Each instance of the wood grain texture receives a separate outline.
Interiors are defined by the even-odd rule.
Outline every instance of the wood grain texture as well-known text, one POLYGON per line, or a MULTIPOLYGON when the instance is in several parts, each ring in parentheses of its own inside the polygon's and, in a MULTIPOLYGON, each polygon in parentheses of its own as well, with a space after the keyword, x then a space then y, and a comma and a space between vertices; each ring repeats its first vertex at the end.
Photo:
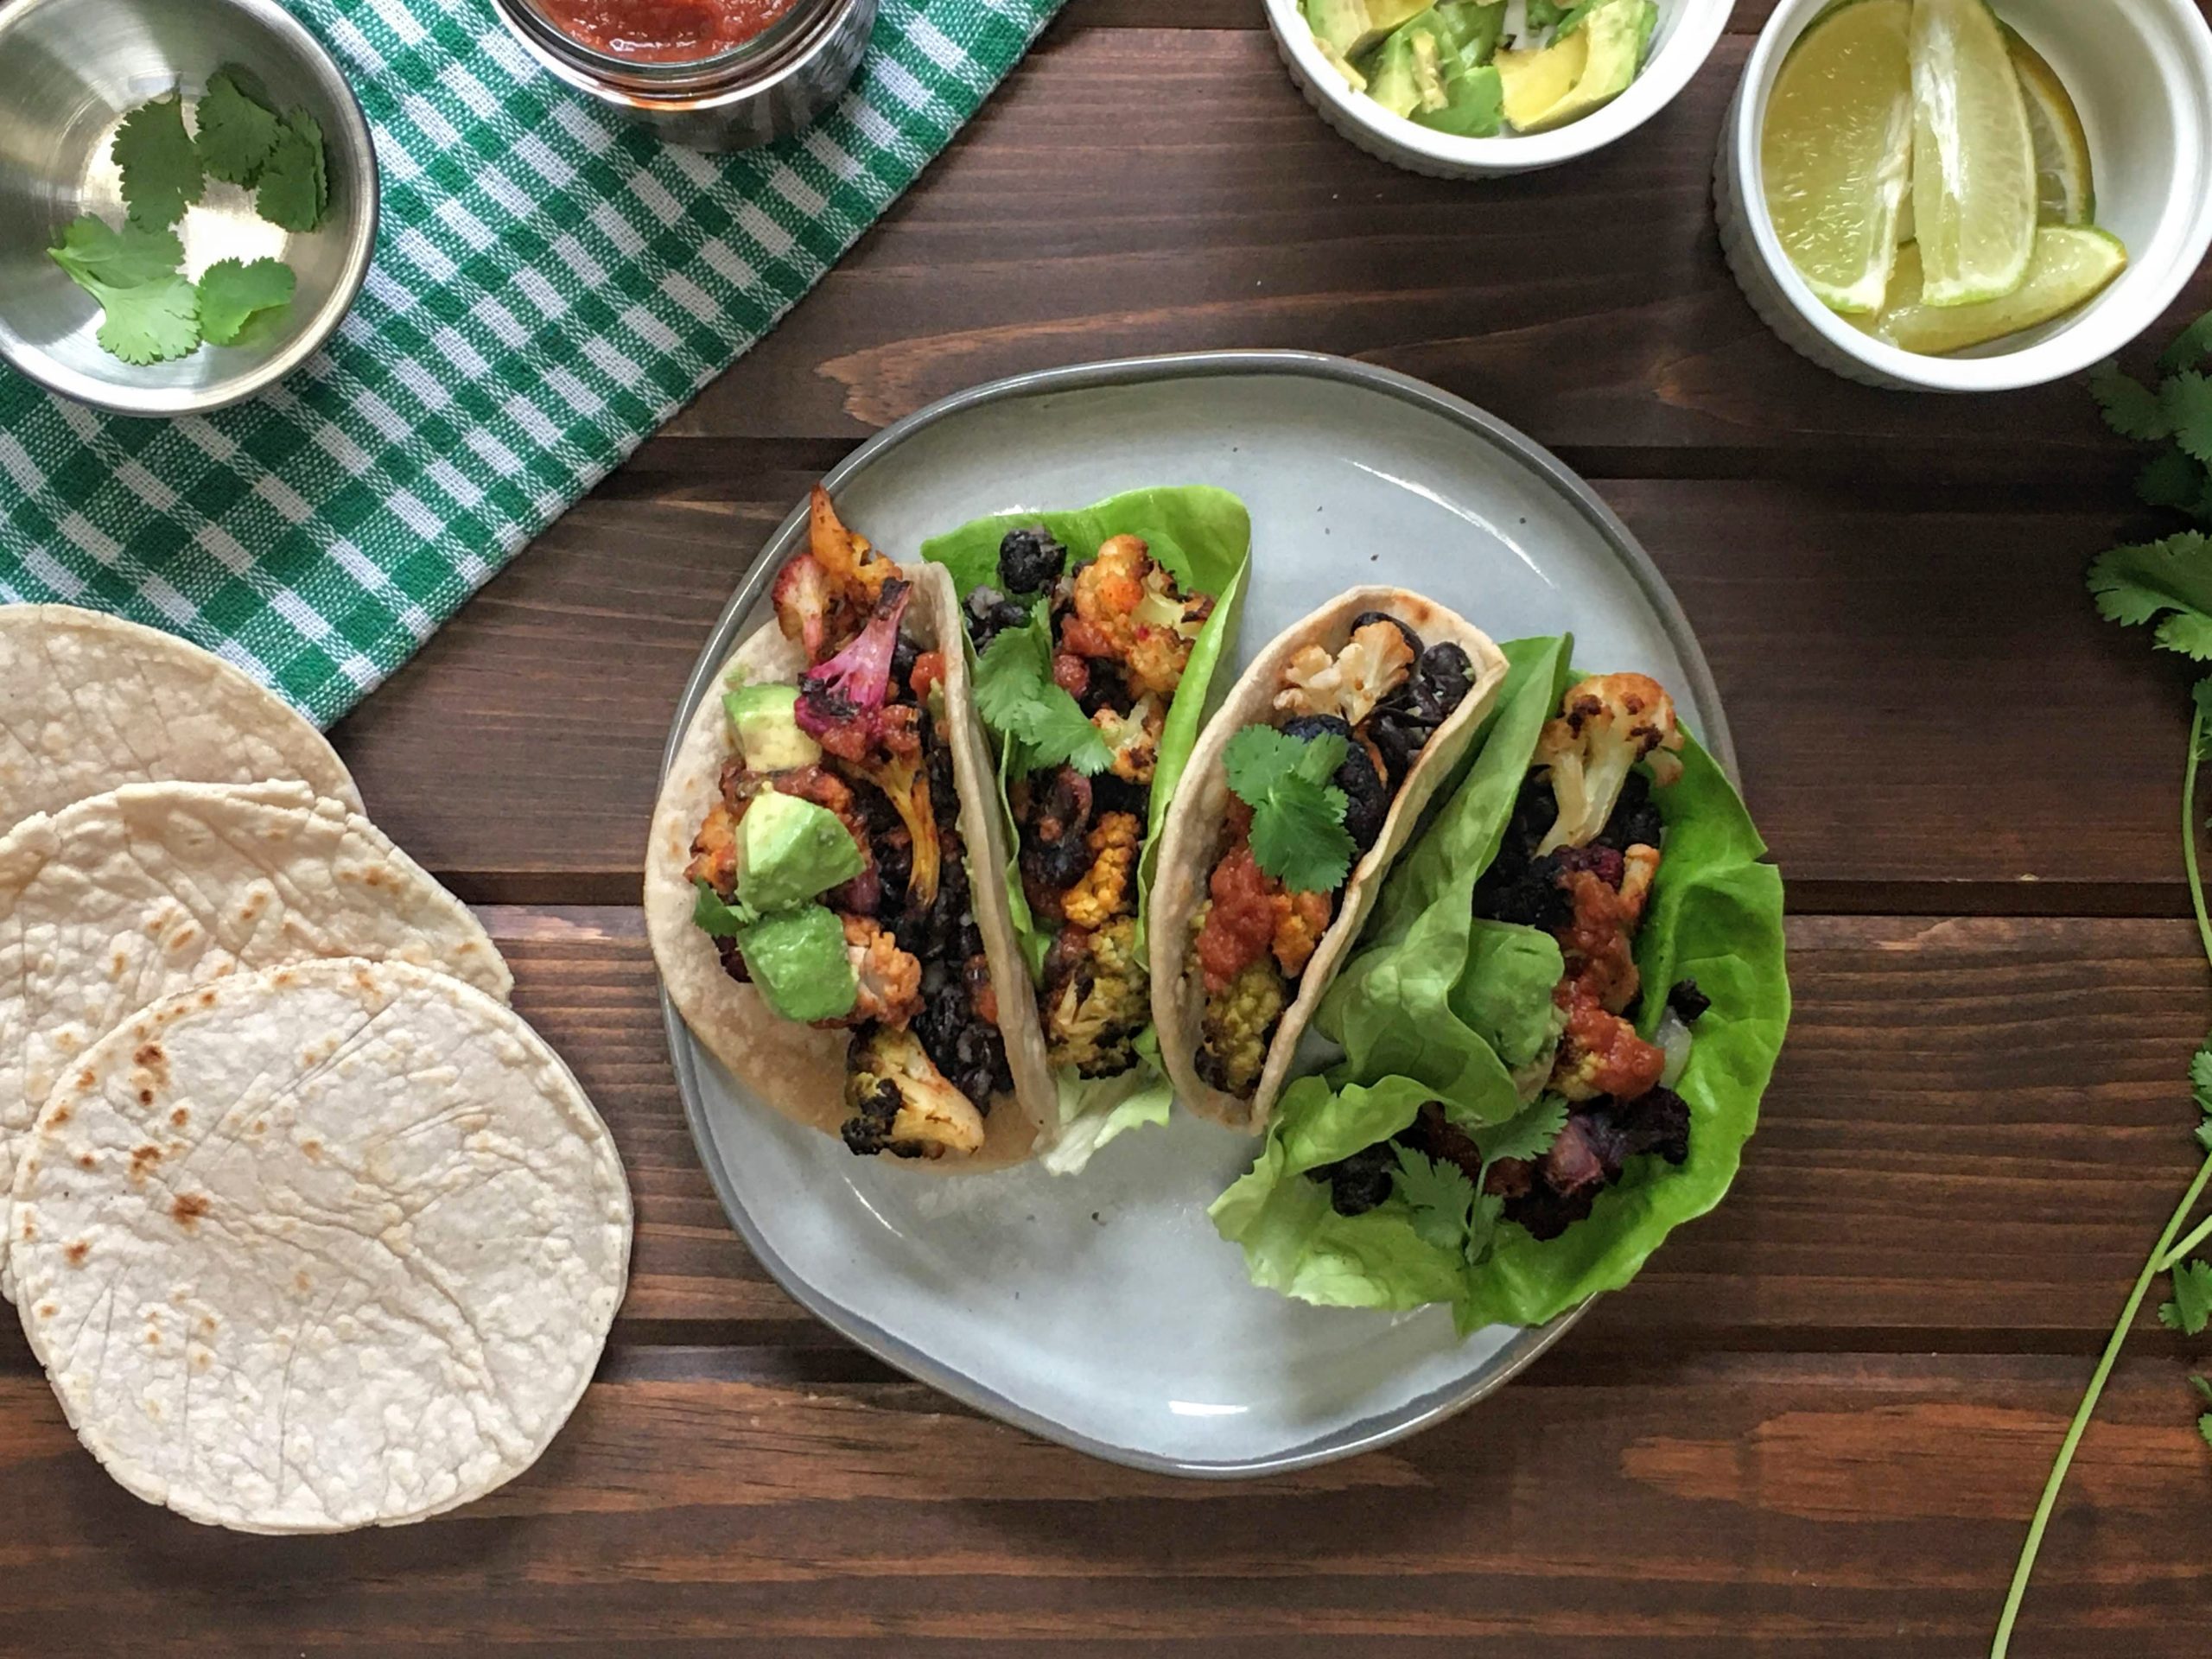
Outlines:
MULTIPOLYGON (((2082 1372, 2078 1359, 2012 1357, 1645 1355, 1637 1337, 1599 1315, 1525 1381, 1414 1442, 1318 1471, 1241 1485, 1179 1482, 1104 1465, 962 1412, 918 1384, 785 1387, 731 1373, 716 1351, 619 1348, 542 1464, 499 1494, 437 1523, 334 1539, 249 1540, 198 1529, 137 1502, 93 1472, 37 1378, 0 1374, 0 1477, 16 1514, 38 1519, 10 1540, 6 1643, 22 1654, 139 1652, 156 1632, 162 1650, 291 1655, 350 1645, 394 1656, 475 1650, 779 1656, 1068 1654, 1246 1659, 1510 1652, 1544 1659, 1817 1655, 1835 1659, 1957 1659, 1988 1639, 2003 1580, 2082 1372)), ((2184 1545, 2207 1522, 2207 1491, 2178 1367, 2147 1355, 2125 1364, 2050 1541, 2022 1637, 2038 1659, 2196 1655, 2212 1595, 2184 1545)))

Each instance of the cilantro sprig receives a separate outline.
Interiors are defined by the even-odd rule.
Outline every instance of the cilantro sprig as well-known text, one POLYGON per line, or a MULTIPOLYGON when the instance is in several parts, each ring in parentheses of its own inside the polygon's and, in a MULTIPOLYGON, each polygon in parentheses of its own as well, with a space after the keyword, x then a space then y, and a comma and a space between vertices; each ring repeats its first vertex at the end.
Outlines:
POLYGON ((693 920, 701 930, 714 938, 741 938, 761 919, 759 912, 741 900, 724 900, 704 878, 695 878, 694 884, 697 892, 693 920))
MULTIPOLYGON (((2138 475, 2137 492, 2146 505, 2190 520, 2160 539, 2113 548, 2092 562, 2087 581, 2101 616, 2127 626, 2154 626, 2155 645, 2198 663, 2212 663, 2212 380, 2201 371, 2212 353, 2212 314, 2187 328, 2158 360, 2161 380, 2153 387, 2109 365, 2091 376, 2091 388, 2113 431, 2139 442, 2158 446, 2138 475)), ((2185 1336, 2200 1336, 2212 1322, 2212 1263, 2192 1259, 2212 1238, 2212 1217, 2183 1234, 2212 1180, 2212 1036, 2192 1056, 2187 1076, 2198 1115, 2193 1135, 2207 1156, 2139 1274, 2066 1433, 2033 1516, 1994 1637, 1991 1659, 2005 1659, 2040 1548, 2070 1466, 2120 1353, 2158 1276, 2171 1274, 2171 1295, 2158 1309, 2162 1325, 2185 1336)), ((2212 926, 2200 864, 2199 841, 2204 828, 2196 800, 2200 772, 2212 754, 2212 676, 2195 685, 2181 804, 2183 864, 2202 949, 2212 963, 2212 926)), ((2197 1419, 2201 1437, 2212 1445, 2212 1410, 2197 1419)), ((2207 1402, 2212 1402, 2212 1384, 2194 1375, 2190 1381, 2207 1402)))
POLYGON ((1414 1148, 1396 1147, 1397 1168, 1393 1172, 1394 1191, 1407 1204, 1416 1234, 1433 1247, 1459 1253, 1471 1266, 1478 1267, 1487 1262, 1496 1244, 1496 1230, 1503 1212, 1503 1198, 1486 1191, 1490 1169, 1502 1160, 1534 1160, 1548 1152, 1566 1125, 1569 1109, 1563 1097, 1546 1094, 1506 1122, 1473 1131, 1472 1138, 1481 1155, 1481 1179, 1470 1178, 1456 1162, 1430 1158, 1414 1148))
POLYGON ((327 157, 319 124, 302 109, 280 115, 246 89, 253 83, 242 71, 218 71, 194 109, 197 137, 187 131, 181 90, 138 108, 119 125, 111 145, 127 217, 119 229, 88 214, 68 225, 49 252, 58 265, 99 303, 105 315, 97 336, 103 348, 126 363, 140 366, 187 357, 200 345, 241 346, 262 337, 294 296, 297 278, 289 267, 275 259, 219 261, 194 283, 184 275, 183 242, 172 227, 205 196, 207 178, 255 189, 261 216, 295 232, 315 230, 327 211, 327 157))
POLYGON ((1224 760, 1230 789, 1253 810, 1250 842, 1255 861, 1262 871, 1297 892, 1333 893, 1347 878, 1356 845, 1344 824, 1349 804, 1345 794, 1330 781, 1350 753, 1344 737, 1326 734, 1302 740, 1263 724, 1240 729, 1225 747, 1224 760))
POLYGON ((1040 609, 1027 626, 1001 630, 978 662, 973 687, 976 707, 985 722, 1022 751, 1008 765, 1010 776, 1067 764, 1088 777, 1106 770, 1113 756, 1106 740, 1067 690, 1052 678, 1049 623, 1040 609))

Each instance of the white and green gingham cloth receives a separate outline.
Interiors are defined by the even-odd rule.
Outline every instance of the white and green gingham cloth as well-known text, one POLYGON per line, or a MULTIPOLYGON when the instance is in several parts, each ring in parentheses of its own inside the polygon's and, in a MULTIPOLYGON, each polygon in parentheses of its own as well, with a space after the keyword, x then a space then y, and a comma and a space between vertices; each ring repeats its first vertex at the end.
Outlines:
POLYGON ((526 56, 484 0, 287 0, 338 57, 368 115, 382 171, 384 220, 361 299, 326 349, 281 387, 213 416, 166 421, 111 418, 57 398, 0 367, 0 602, 60 601, 118 613, 192 638, 274 687, 319 722, 334 721, 411 655, 494 572, 774 325, 949 141, 1056 10, 1061 0, 886 0, 855 86, 833 114, 798 137, 742 157, 677 149, 566 87, 526 56))

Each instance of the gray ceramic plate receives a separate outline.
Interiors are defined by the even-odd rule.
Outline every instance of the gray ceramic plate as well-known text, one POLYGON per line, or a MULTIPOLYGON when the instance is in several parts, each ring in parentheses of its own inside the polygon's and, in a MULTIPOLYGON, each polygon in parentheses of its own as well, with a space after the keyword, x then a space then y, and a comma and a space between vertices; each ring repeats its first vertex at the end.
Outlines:
MULTIPOLYGON (((675 1065, 699 1153, 734 1224, 769 1272, 815 1315, 895 1367, 988 1414, 1095 1455, 1149 1470, 1236 1478, 1307 1466, 1389 1442, 1440 1420, 1503 1383, 1565 1330, 1490 1330, 1460 1342, 1445 1309, 1406 1315, 1311 1308, 1253 1288, 1204 1210, 1252 1160, 1255 1141, 1189 1118, 1109 1145, 1080 1178, 1056 1179, 1034 1167, 966 1179, 860 1160, 760 1106, 696 1046, 671 1009, 667 1021, 675 1065)), ((827 480, 849 523, 899 557, 927 537, 988 513, 1083 505, 1138 486, 1207 482, 1236 492, 1252 509, 1255 550, 1241 656, 1344 587, 1381 580, 1431 594, 1501 639, 1573 629, 1582 663, 1651 672, 1671 689, 1688 723, 1732 771, 1732 753, 1708 671, 1676 603, 1645 555, 1595 494, 1538 446, 1471 406, 1408 378, 1340 359, 1249 352, 1086 365, 998 382, 928 408, 863 446, 827 480)), ((767 620, 766 586, 805 533, 803 509, 785 523, 720 620, 677 715, 677 734, 741 634, 767 620)))

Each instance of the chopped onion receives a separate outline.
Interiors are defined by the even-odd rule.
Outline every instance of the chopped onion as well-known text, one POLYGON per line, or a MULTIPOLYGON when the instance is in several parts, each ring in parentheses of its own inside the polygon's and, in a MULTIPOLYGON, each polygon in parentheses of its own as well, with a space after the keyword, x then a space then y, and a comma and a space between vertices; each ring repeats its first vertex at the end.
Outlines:
POLYGON ((1656 1043, 1664 1051, 1666 1059, 1661 1079, 1662 1086, 1671 1090, 1677 1085, 1689 1061, 1693 1042, 1692 1031, 1670 1006, 1664 1014, 1655 1035, 1656 1043))

